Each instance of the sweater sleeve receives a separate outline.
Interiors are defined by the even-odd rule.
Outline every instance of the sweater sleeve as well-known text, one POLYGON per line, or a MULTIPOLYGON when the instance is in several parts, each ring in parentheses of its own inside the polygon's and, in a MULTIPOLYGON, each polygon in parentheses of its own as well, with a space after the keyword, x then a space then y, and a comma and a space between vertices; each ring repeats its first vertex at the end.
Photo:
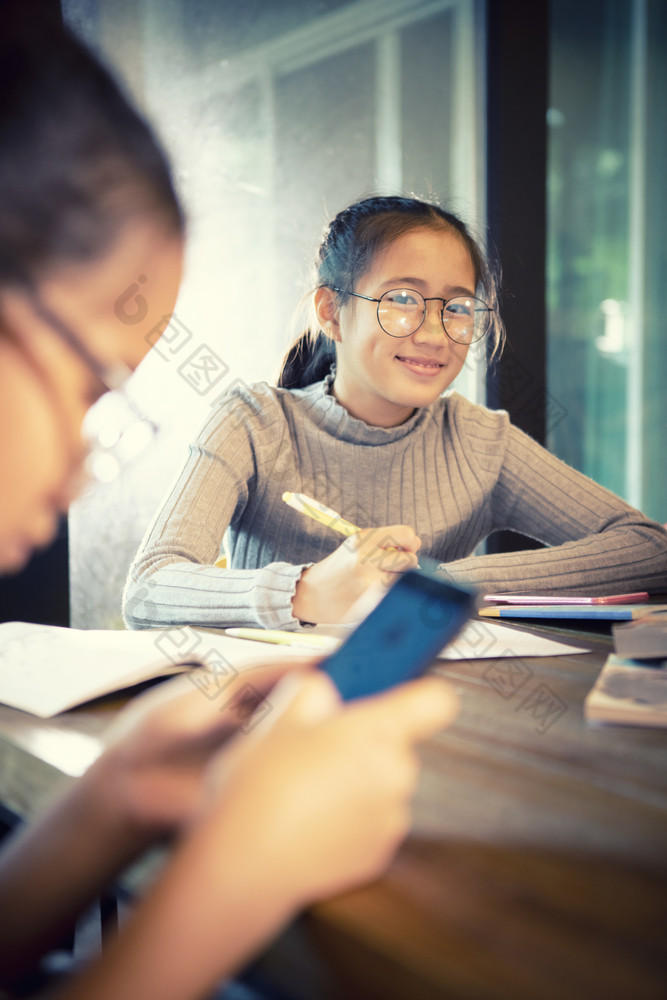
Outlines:
POLYGON ((492 530, 510 529, 542 542, 547 548, 502 554, 473 556, 446 564, 447 571, 453 580, 469 583, 484 591, 569 594, 582 591, 603 594, 640 590, 667 592, 667 531, 603 487, 558 459, 505 419, 499 438, 497 451, 501 464, 489 499, 492 530))
POLYGON ((123 613, 126 624, 133 629, 177 625, 223 627, 231 625, 294 628, 299 624, 292 614, 291 601, 304 566, 276 561, 255 569, 233 569, 216 566, 227 527, 242 516, 257 480, 259 464, 269 465, 279 449, 286 428, 266 398, 260 399, 245 391, 230 396, 222 411, 211 416, 190 448, 188 460, 148 529, 132 565, 124 592, 123 613))

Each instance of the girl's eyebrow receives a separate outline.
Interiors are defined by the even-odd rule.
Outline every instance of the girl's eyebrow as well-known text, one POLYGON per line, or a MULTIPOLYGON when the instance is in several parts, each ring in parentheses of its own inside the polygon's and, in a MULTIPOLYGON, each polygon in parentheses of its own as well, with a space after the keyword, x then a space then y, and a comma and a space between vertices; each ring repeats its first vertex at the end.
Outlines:
POLYGON ((428 283, 424 280, 417 277, 404 276, 391 278, 382 283, 381 287, 419 287, 419 286, 423 287, 428 283))
MULTIPOLYGON (((418 290, 424 289, 428 282, 423 279, 413 276, 398 277, 391 278, 386 281, 381 283, 380 288, 387 289, 406 287, 408 288, 412 287, 418 290)), ((453 297, 459 295, 468 295, 474 297, 475 293, 474 291, 464 286, 448 286, 448 297, 453 297)))

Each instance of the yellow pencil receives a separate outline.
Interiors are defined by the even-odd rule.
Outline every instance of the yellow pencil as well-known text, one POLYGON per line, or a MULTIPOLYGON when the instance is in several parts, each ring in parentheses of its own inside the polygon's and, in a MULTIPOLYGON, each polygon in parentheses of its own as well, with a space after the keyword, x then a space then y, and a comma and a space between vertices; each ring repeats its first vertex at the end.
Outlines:
MULTIPOLYGON (((287 491, 282 494, 283 501, 299 512, 347 537, 357 533, 362 529, 346 520, 337 512, 305 494, 287 491)), ((398 547, 391 546, 384 550, 389 553, 391 552, 404 551, 398 547)), ((432 568, 436 566, 435 562, 426 557, 432 568)), ((417 568, 421 568, 421 557, 417 568)))
POLYGON ((285 491, 282 496, 283 501, 299 512, 343 535, 348 537, 359 532, 359 527, 342 518, 340 514, 320 503, 316 500, 304 494, 285 491))

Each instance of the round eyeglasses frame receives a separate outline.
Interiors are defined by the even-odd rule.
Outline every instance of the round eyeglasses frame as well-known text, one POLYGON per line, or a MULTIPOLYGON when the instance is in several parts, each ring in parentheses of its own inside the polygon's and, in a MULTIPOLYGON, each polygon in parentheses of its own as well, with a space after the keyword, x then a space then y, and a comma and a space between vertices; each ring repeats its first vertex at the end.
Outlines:
POLYGON ((440 317, 444 332, 451 342, 468 345, 480 341, 488 334, 491 325, 490 321, 477 336, 473 335, 470 339, 459 340, 448 331, 446 323, 457 317, 444 315, 447 304, 464 299, 471 300, 480 305, 473 311, 491 314, 495 311, 482 300, 472 296, 455 295, 448 299, 443 297, 425 297, 419 292, 413 289, 405 288, 397 288, 386 290, 380 298, 372 297, 334 286, 329 286, 333 291, 377 303, 377 317, 379 325, 386 334, 396 339, 402 339, 412 335, 418 331, 423 324, 426 317, 427 309, 426 304, 431 301, 441 301, 440 317), (413 329, 405 333, 397 334, 386 329, 382 322, 380 315, 381 304, 388 296, 399 291, 408 292, 423 301, 421 321, 413 329))
POLYGON ((111 419, 101 432, 98 428, 85 425, 88 448, 88 456, 86 460, 86 473, 89 478, 101 482, 109 482, 116 478, 124 466, 133 461, 138 453, 143 451, 159 431, 158 426, 143 413, 126 392, 125 387, 133 372, 122 360, 108 366, 99 360, 75 332, 43 303, 37 295, 31 292, 28 297, 34 311, 83 363, 101 384, 103 390, 102 397, 110 404, 111 419))

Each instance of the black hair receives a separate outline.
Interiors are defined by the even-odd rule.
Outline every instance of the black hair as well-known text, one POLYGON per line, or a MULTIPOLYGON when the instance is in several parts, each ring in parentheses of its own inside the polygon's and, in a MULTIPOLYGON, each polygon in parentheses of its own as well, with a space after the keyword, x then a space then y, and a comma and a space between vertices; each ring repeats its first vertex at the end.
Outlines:
POLYGON ((102 257, 131 219, 148 218, 159 220, 168 232, 183 233, 184 219, 166 158, 149 125, 128 101, 108 71, 70 32, 56 23, 29 16, 28 5, 13 3, 3 7, 0 41, 0 286, 33 285, 53 267, 102 257))
MULTIPOLYGON (((364 199, 341 211, 328 226, 318 252, 316 264, 316 287, 329 287, 335 291, 337 307, 342 307, 350 296, 336 289, 354 290, 356 282, 371 266, 377 254, 397 238, 414 229, 425 228, 453 231, 462 239, 470 255, 474 268, 478 293, 494 310, 494 325, 491 338, 493 354, 500 348, 504 335, 498 312, 498 279, 494 268, 467 227, 459 217, 437 205, 411 197, 389 196, 374 196, 364 199)), ((284 357, 277 384, 285 388, 302 388, 325 377, 335 360, 335 345, 311 318, 305 331, 301 332, 284 357)))

